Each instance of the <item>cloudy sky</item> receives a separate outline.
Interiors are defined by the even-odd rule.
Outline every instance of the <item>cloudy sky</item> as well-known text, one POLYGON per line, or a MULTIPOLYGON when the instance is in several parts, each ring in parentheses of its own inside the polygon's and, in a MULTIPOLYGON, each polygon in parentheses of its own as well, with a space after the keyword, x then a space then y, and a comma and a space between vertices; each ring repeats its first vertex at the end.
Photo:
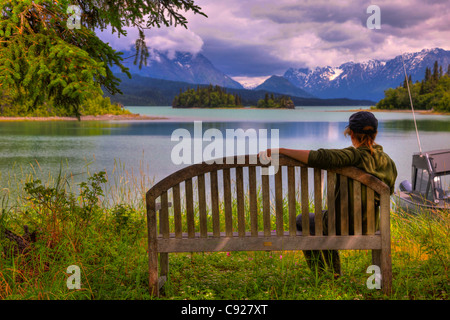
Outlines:
MULTIPOLYGON (((174 27, 148 30, 146 34, 149 47, 161 50, 199 52, 204 55, 219 69, 240 82, 257 83, 271 75, 281 75, 290 67, 313 67, 330 65, 336 67, 345 62, 352 61, 359 62, 371 59, 390 59, 404 52, 415 52, 427 48, 439 47, 450 51, 450 0, 381 0, 374 2, 364 0, 346 1, 304 0, 201 0, 195 1, 209 17, 186 13, 189 22, 187 30, 181 27, 174 27), (379 6, 381 13, 381 29, 368 29, 367 22, 373 13, 367 13, 367 8, 373 4, 379 6)), ((117 39, 108 34, 102 34, 101 38, 108 41, 117 49, 127 49, 134 42, 137 32, 129 29, 129 37, 117 39)))

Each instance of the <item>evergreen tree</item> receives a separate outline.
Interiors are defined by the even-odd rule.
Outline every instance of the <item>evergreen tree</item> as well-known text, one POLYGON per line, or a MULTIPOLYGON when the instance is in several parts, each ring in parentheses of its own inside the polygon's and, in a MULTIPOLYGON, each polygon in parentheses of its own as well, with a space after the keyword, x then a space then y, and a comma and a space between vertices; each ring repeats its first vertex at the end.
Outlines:
POLYGON ((218 86, 213 87, 211 84, 210 86, 201 88, 199 85, 196 90, 188 88, 184 93, 180 91, 180 95, 175 97, 172 103, 172 107, 235 107, 240 105, 240 103, 237 95, 228 94, 225 89, 218 86))
POLYGON ((433 67, 433 71, 432 78, 433 82, 437 82, 439 79, 439 68, 438 63, 436 60, 433 67))
POLYGON ((120 81, 111 71, 111 65, 118 65, 121 71, 130 75, 122 63, 122 53, 113 50, 109 44, 101 41, 93 31, 109 29, 125 37, 127 27, 136 27, 140 33, 135 45, 137 51, 135 62, 142 66, 146 61, 148 53, 143 29, 178 24, 187 27, 187 20, 179 11, 190 11, 204 15, 192 0, 162 1, 150 1, 138 0, 130 4, 128 0, 111 1, 104 0, 0 0, 0 81, 3 89, 7 89, 14 105, 25 106, 30 112, 45 103, 53 103, 73 112, 77 117, 83 103, 102 94, 102 89, 111 94, 121 93, 118 87, 120 81), (73 13, 68 12, 69 5, 78 5, 81 9, 81 28, 67 28, 73 13))
POLYGON ((425 76, 425 83, 431 80, 431 69, 428 67, 426 67, 425 76))
MULTIPOLYGON (((415 109, 432 110, 443 112, 450 112, 450 77, 446 76, 440 76, 442 68, 439 67, 435 61, 432 75, 431 69, 427 67, 425 71, 425 78, 420 82, 416 81, 415 85, 410 82, 410 89, 413 102, 415 109)), ((407 91, 400 87, 396 89, 389 89, 385 91, 385 97, 378 102, 376 106, 381 109, 409 109, 409 97, 407 91)))
POLYGON ((288 108, 292 109, 295 108, 293 101, 288 97, 284 96, 279 97, 275 97, 272 93, 270 99, 268 98, 268 94, 266 94, 267 99, 260 99, 257 104, 258 109, 259 108, 288 108))
POLYGON ((420 84, 420 88, 419 95, 423 95, 425 92, 425 87, 424 89, 425 83, 424 85, 424 80, 422 80, 420 84))
POLYGON ((408 77, 408 80, 406 80, 406 75, 404 80, 403 83, 403 88, 406 89, 409 87, 407 86, 409 82, 409 85, 412 85, 412 78, 410 74, 408 77))

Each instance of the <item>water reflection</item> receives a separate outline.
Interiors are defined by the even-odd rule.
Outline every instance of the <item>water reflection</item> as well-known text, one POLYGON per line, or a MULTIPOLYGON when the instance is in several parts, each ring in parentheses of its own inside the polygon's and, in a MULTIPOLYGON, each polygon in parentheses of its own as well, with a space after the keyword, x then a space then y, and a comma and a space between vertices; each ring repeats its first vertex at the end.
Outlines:
MULTIPOLYGON (((417 121, 417 127, 420 133, 423 131, 428 132, 450 132, 450 121, 421 120, 417 121)), ((415 130, 414 120, 398 120, 394 121, 392 120, 384 122, 384 127, 386 130, 405 131, 410 131, 415 130)))
MULTIPOLYGON (((5 178, 13 172, 36 172, 44 177, 49 173, 57 173, 62 165, 64 170, 77 174, 75 181, 84 180, 88 170, 92 172, 102 170, 109 172, 116 170, 119 163, 137 175, 144 173, 157 181, 187 165, 175 165, 171 160, 171 150, 178 143, 170 140, 174 130, 184 128, 194 135, 194 120, 201 117, 193 117, 179 123, 175 121, 77 122, 0 122, 0 185, 4 188, 5 178)), ((343 148, 352 144, 343 134, 350 112, 318 112, 316 107, 316 111, 302 113, 297 110, 287 113, 279 112, 263 112, 259 110, 245 110, 240 114, 237 109, 233 120, 216 119, 202 122, 202 134, 209 129, 218 129, 225 139, 227 129, 259 130, 267 128, 269 135, 271 130, 279 130, 280 147, 304 149, 333 148, 343 148), (290 117, 295 114, 296 122, 290 117)), ((378 113, 379 133, 377 141, 397 164, 399 171, 397 183, 410 178, 411 158, 412 153, 417 151, 417 142, 412 119, 408 119, 409 115, 378 113)), ((423 150, 450 148, 450 117, 423 117, 418 117, 418 124, 423 150)), ((201 141, 203 148, 210 143, 206 141, 201 141)), ((246 150, 236 150, 239 154, 248 151, 248 145, 246 150)), ((230 119, 234 114, 228 110, 227 115, 230 119)), ((170 108, 164 108, 168 111, 173 112, 170 108)), ((196 115, 191 109, 190 114, 196 115)), ((200 115, 203 110, 197 110, 200 115)))

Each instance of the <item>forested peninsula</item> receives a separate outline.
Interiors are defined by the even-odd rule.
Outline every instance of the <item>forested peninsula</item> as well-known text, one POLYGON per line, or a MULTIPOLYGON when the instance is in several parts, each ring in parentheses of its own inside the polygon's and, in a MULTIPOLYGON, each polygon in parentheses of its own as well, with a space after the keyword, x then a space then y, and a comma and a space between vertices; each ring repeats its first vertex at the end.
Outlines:
MULTIPOLYGON (((210 86, 200 88, 198 85, 196 89, 189 88, 183 92, 181 89, 179 95, 175 96, 171 107, 178 108, 236 108, 245 107, 242 103, 242 97, 238 94, 227 93, 226 89, 219 86, 208 85, 210 86)), ((264 99, 259 99, 256 106, 251 106, 249 107, 262 108, 295 109, 295 106, 290 97, 283 96, 275 97, 273 93, 269 95, 267 92, 264 99)))
POLYGON ((376 109, 389 110, 396 110, 409 109, 411 108, 408 90, 408 82, 414 108, 418 110, 427 110, 437 112, 450 112, 450 64, 447 68, 445 74, 443 68, 437 61, 434 64, 432 71, 428 66, 425 71, 424 80, 413 83, 410 75, 407 82, 405 77, 404 83, 395 88, 391 88, 385 91, 385 97, 376 104, 376 109))

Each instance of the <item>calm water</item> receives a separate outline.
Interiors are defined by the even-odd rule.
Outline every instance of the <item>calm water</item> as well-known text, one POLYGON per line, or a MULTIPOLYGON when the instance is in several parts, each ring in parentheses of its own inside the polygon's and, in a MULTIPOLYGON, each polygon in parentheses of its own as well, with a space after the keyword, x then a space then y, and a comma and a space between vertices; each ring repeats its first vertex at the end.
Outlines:
MULTIPOLYGON (((305 107, 292 110, 261 110, 249 109, 229 110, 173 109, 169 107, 128 107, 130 111, 144 115, 166 116, 168 120, 146 121, 24 122, 0 122, 0 189, 9 187, 6 181, 12 181, 11 176, 29 172, 43 179, 50 173, 55 176, 61 167, 64 171, 73 173, 75 182, 83 180, 89 172, 105 170, 110 174, 121 170, 138 177, 144 175, 156 181, 186 165, 175 165, 171 160, 172 148, 179 143, 170 139, 174 129, 185 128, 194 136, 194 121, 201 120, 203 132, 211 128, 219 129, 225 138, 227 129, 269 129, 279 129, 280 147, 306 149, 331 148, 342 148, 351 145, 349 138, 345 138, 342 133, 354 108, 332 107, 305 107)), ((419 151, 411 113, 388 113, 376 112, 379 123, 379 133, 377 141, 397 164, 399 174, 396 185, 405 179, 410 179, 411 153, 419 151)), ((416 115, 423 150, 450 148, 450 116, 424 115, 416 115)), ((203 147, 210 143, 204 142, 203 147)))

